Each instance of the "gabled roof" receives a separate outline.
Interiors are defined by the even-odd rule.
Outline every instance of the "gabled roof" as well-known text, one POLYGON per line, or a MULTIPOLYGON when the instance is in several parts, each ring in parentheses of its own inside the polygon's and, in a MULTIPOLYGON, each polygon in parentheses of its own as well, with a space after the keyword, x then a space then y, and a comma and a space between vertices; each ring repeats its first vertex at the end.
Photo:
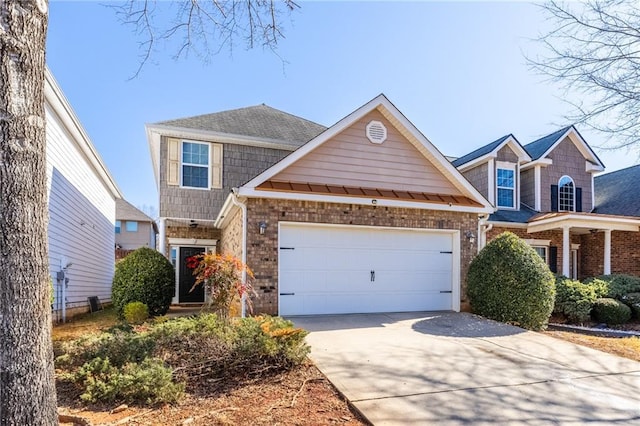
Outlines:
POLYGON ((158 122, 156 125, 193 129, 266 139, 294 142, 301 145, 326 130, 324 126, 271 107, 264 104, 220 112, 158 122))
POLYGON ((146 214, 131 204, 127 201, 123 199, 116 199, 116 220, 127 220, 143 222, 154 222, 154 220, 146 214))
POLYGON ((510 134, 502 137, 467 154, 451 162, 455 167, 459 167, 467 163, 476 159, 492 152, 512 135, 510 134))
POLYGON ((584 156, 586 160, 599 167, 595 170, 604 171, 604 165, 600 159, 586 142, 582 136, 574 126, 570 125, 526 145, 524 147, 531 157, 533 162, 544 159, 555 147, 560 142, 570 135, 576 136, 572 140, 584 156))
POLYGON ((598 176, 594 178, 595 204, 594 212, 600 214, 605 214, 629 216, 636 216, 640 217, 640 165, 630 167, 598 176))
MULTIPOLYGON (((266 190, 260 186, 323 144, 327 142, 374 110, 379 111, 403 136, 411 144, 434 165, 468 201, 455 205, 453 200, 440 207, 435 204, 431 207, 452 210, 471 211, 481 213, 490 213, 494 211, 493 207, 462 175, 438 150, 385 96, 381 94, 353 112, 294 152, 247 183, 239 188, 237 192, 239 196, 262 198, 278 198, 291 193, 283 190, 279 191, 266 190), (476 206, 469 207, 470 202, 476 206)), ((298 199, 315 200, 333 202, 345 202, 345 196, 335 195, 316 194, 308 193, 294 194, 298 199)), ((380 206, 395 206, 410 207, 416 205, 416 201, 405 201, 387 197, 373 201, 380 206)), ((350 203, 366 203, 371 204, 371 199, 353 197, 348 199, 350 203)), ((219 213, 224 216, 224 209, 219 213)))
POLYGON ((486 161, 490 157, 495 157, 500 149, 508 144, 520 159, 520 161, 530 161, 531 159, 524 148, 515 137, 513 134, 508 134, 490 143, 479 148, 472 152, 452 161, 452 164, 459 169, 463 170, 471 168, 486 161))

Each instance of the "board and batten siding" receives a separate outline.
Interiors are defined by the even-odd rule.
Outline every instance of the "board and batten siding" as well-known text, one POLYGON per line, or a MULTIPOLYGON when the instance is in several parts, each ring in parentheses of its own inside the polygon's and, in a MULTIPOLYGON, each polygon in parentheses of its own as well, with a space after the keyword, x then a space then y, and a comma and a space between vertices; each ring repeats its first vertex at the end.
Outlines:
POLYGON ((455 195, 461 195, 460 191, 426 158, 378 111, 373 111, 272 178, 276 181, 322 184, 358 187, 455 195), (371 143, 366 135, 366 126, 371 120, 381 121, 387 129, 387 139, 381 144, 371 143))
MULTIPOLYGON (((67 273, 69 281, 67 289, 67 309, 88 306, 87 297, 98 296, 102 302, 111 300, 111 284, 114 272, 115 216, 115 198, 113 192, 105 184, 78 145, 86 142, 75 140, 63 120, 48 102, 45 106, 46 122, 46 148, 49 213, 48 233, 50 272, 55 285, 57 272, 61 270, 61 262, 71 263, 67 273)), ((54 302, 54 307, 60 307, 60 303, 54 302)))

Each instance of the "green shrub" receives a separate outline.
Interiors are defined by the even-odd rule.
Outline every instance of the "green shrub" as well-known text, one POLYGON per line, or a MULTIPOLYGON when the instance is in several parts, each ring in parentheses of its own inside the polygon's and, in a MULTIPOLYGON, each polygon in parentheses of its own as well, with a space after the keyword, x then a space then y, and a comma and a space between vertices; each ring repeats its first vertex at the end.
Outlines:
POLYGON ((90 402, 107 402, 144 403, 149 404, 177 402, 184 390, 184 384, 172 382, 172 370, 164 366, 161 360, 148 358, 139 363, 129 363, 119 368, 111 364, 108 358, 97 357, 86 363, 73 374, 66 377, 85 388, 80 399, 90 402))
MULTIPOLYGON (((592 283, 597 280, 603 281, 606 286, 606 293, 600 297, 614 298, 620 300, 625 294, 640 292, 640 278, 634 276, 622 274, 614 274, 610 275, 604 275, 592 278, 586 281, 588 283, 592 283)), ((604 286, 603 284, 596 282, 597 285, 604 286)))
POLYGON ((109 359, 112 366, 119 367, 131 362, 139 362, 151 355, 155 345, 153 338, 144 333, 139 334, 125 331, 114 330, 113 332, 87 336, 64 345, 64 355, 55 360, 58 365, 69 365, 78 366, 90 361, 95 358, 109 359))
POLYGON ((640 319, 640 292, 635 293, 631 293, 627 294, 621 298, 621 301, 631 308, 632 316, 637 319, 640 319))
POLYGON ((596 295, 596 298, 604 298, 608 296, 609 290, 609 283, 606 281, 599 278, 592 278, 585 281, 584 283, 592 287, 596 295))
POLYGON ((588 284, 584 284, 576 280, 572 280, 563 276, 556 277, 556 295, 555 299, 554 312, 560 314, 564 315, 572 322, 585 322, 590 319, 590 315, 594 301, 598 298, 594 286, 588 284))
POLYGON ((530 329, 545 329, 554 304, 555 292, 554 276, 542 258, 528 245, 513 233, 505 232, 487 244, 471 263, 467 278, 468 294, 472 309, 477 314, 499 321, 509 323, 530 329))
POLYGON ((147 305, 141 302, 131 302, 124 306, 123 315, 127 323, 132 324, 142 324, 148 319, 149 315, 148 309, 147 305))
POLYGON ((151 316, 164 315, 168 309, 175 291, 175 271, 170 262, 160 253, 147 247, 143 247, 134 251, 117 264, 112 286, 112 301, 119 315, 122 316, 124 308, 128 303, 137 301, 146 304, 151 316))
POLYGON ((627 305, 613 298, 600 298, 595 301, 593 308, 593 315, 595 320, 599 322, 605 323, 608 325, 616 325, 626 323, 631 317, 631 309, 627 305))

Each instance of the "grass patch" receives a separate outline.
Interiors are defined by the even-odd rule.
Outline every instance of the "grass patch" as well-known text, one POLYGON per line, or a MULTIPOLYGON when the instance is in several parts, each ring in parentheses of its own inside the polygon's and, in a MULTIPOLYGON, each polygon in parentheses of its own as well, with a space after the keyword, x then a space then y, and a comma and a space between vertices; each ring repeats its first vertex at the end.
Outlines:
POLYGON ((74 340, 84 335, 92 333, 97 333, 105 330, 115 325, 119 322, 116 311, 113 307, 109 307, 103 310, 93 313, 88 313, 74 317, 66 323, 54 324, 52 331, 52 340, 55 342, 62 342, 74 340))
POLYGON ((640 361, 640 338, 636 337, 622 338, 612 338, 584 335, 576 333, 559 331, 547 331, 546 334, 578 344, 637 361, 640 361))

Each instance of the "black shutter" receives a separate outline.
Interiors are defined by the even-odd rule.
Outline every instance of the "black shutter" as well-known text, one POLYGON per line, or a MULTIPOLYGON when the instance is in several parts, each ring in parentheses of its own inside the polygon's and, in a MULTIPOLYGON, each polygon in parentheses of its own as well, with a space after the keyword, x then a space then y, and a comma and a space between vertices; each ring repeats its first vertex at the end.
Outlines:
POLYGON ((549 267, 552 273, 557 273, 557 247, 555 246, 550 246, 548 250, 548 255, 549 267))
POLYGON ((582 206, 582 189, 580 188, 576 188, 575 191, 575 198, 576 196, 575 202, 575 206, 576 212, 581 212, 583 211, 582 206))
POLYGON ((558 185, 551 185, 551 211, 555 212, 558 211, 558 185))

